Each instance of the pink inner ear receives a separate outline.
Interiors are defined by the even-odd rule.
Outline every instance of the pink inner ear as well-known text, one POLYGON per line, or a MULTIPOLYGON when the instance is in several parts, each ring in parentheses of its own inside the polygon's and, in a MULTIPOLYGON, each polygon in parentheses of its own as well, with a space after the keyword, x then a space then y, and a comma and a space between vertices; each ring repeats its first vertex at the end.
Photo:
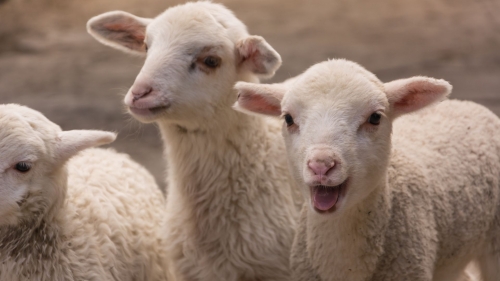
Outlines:
POLYGON ((441 98, 442 98, 447 89, 443 85, 439 85, 425 81, 414 81, 403 86, 403 88, 398 91, 399 93, 395 96, 396 100, 393 105, 395 109, 401 113, 405 113, 415 111, 435 102, 441 98))
POLYGON ((101 31, 104 35, 104 36, 113 41, 116 41, 128 48, 133 50, 144 51, 145 47, 144 41, 145 37, 145 27, 138 24, 130 21, 126 23, 122 22, 118 22, 104 23, 101 31))
POLYGON ((245 109, 253 112, 262 114, 267 115, 279 116, 281 113, 281 107, 279 103, 275 104, 267 98, 259 95, 248 95, 242 94, 238 99, 239 106, 245 109))
POLYGON ((145 40, 145 35, 143 29, 132 24, 128 25, 123 24, 119 23, 108 23, 110 24, 105 24, 104 27, 110 31, 114 32, 127 33, 128 35, 127 37, 141 43, 145 40))
POLYGON ((246 40, 244 41, 239 43, 239 47, 241 58, 241 64, 245 63, 249 64, 249 66, 252 70, 257 72, 261 72, 263 68, 261 64, 258 60, 260 53, 258 49, 257 50, 256 42, 253 40, 246 40))
POLYGON ((281 63, 279 55, 275 54, 274 50, 270 49, 271 47, 265 42, 263 38, 252 36, 254 37, 247 38, 237 43, 237 47, 239 51, 240 59, 240 65, 247 67, 248 69, 256 74, 262 75, 266 75, 273 74, 276 69, 281 63))

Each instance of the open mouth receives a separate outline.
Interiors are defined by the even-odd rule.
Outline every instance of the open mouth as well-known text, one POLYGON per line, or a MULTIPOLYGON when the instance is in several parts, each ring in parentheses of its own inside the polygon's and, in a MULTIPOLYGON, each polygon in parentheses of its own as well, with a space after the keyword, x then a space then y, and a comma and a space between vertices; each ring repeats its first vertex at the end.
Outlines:
POLYGON ((342 196, 345 191, 347 180, 341 184, 336 186, 331 186, 319 185, 310 187, 311 191, 311 199, 315 210, 319 213, 329 213, 335 211, 342 196))

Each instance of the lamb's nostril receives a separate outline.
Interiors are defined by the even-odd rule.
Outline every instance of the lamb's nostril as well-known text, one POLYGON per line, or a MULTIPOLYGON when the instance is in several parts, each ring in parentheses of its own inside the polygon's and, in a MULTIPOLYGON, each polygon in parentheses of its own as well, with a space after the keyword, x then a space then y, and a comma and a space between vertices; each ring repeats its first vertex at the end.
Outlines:
POLYGON ((315 174, 313 175, 326 175, 335 168, 335 161, 321 161, 313 160, 308 163, 308 166, 310 170, 315 174))

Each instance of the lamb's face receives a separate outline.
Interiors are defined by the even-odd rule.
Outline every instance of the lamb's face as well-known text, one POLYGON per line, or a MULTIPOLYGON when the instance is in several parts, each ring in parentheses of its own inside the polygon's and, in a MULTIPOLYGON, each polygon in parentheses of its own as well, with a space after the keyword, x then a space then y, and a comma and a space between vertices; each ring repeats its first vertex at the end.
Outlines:
POLYGON ((372 75, 363 71, 346 70, 350 75, 343 75, 344 69, 333 68, 327 63, 313 68, 300 79, 286 94, 282 102, 282 115, 284 119, 283 133, 289 156, 292 173, 303 187, 304 198, 310 198, 311 206, 318 213, 331 213, 340 214, 368 196, 372 189, 381 183, 389 155, 390 145, 391 122, 386 115, 389 103, 383 91, 383 85, 372 75))
POLYGON ((44 117, 40 114, 30 114, 26 115, 27 111, 24 107, 12 105, 0 105, 0 221, 0 226, 17 224, 23 217, 23 210, 30 201, 37 200, 37 203, 30 206, 32 212, 42 212, 50 203, 51 193, 55 191, 50 175, 52 163, 43 156, 52 154, 51 148, 45 144, 47 137, 56 137, 57 126, 51 128, 39 127, 40 123, 44 117), (43 133, 39 132, 42 128, 43 133))
POLYGON ((131 114, 143 122, 154 121, 161 118, 178 122, 189 121, 195 117, 199 120, 210 118, 220 104, 228 106, 232 103, 227 97, 232 97, 234 103, 234 96, 228 94, 237 76, 235 59, 235 44, 227 37, 225 28, 220 24, 207 12, 196 14, 195 18, 178 13, 174 10, 161 15, 148 25, 146 33, 147 56, 144 65, 125 98, 125 102, 131 114))
POLYGON ((253 75, 272 76, 281 63, 280 57, 262 37, 248 35, 246 28, 231 12, 221 5, 208 2, 196 2, 178 6, 169 9, 154 19, 139 18, 123 12, 111 12, 92 18, 88 24, 88 30, 99 41, 118 49, 146 55, 145 63, 132 86, 126 95, 124 101, 131 114, 142 122, 165 121, 190 127, 205 122, 213 122, 213 116, 225 108, 229 109, 235 98, 232 87, 238 79, 258 79, 253 75))
POLYGON ((240 111, 271 115, 281 115, 284 121, 283 132, 292 174, 304 193, 305 198, 310 198, 311 207, 316 213, 323 214, 340 215, 369 196, 374 189, 385 185, 385 176, 390 154, 390 140, 392 120, 403 114, 417 110, 441 99, 450 93, 451 87, 446 81, 423 77, 415 77, 382 84, 374 75, 355 63, 343 60, 332 60, 315 65, 300 76, 283 84, 263 85, 241 82, 236 84, 239 95, 235 108, 240 111))
POLYGON ((85 148, 113 141, 115 137, 113 133, 97 131, 61 131, 60 127, 50 121, 40 113, 29 108, 13 104, 0 105, 0 227, 8 225, 13 226, 23 221, 28 222, 43 216, 48 209, 54 206, 57 202, 61 203, 64 198, 66 183, 66 173, 63 167, 68 158, 85 148))

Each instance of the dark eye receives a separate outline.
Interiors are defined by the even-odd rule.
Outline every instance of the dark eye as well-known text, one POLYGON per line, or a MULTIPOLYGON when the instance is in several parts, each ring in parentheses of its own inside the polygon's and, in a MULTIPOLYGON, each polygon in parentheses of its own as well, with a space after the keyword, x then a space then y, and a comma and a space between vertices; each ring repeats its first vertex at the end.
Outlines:
POLYGON ((374 113, 372 113, 369 119, 369 123, 373 125, 379 125, 380 123, 381 118, 381 114, 376 112, 374 113))
POLYGON ((204 59, 204 64, 209 67, 211 68, 215 68, 219 66, 220 63, 220 59, 216 57, 212 56, 209 56, 204 59))
POLYGON ((16 164, 15 169, 20 172, 24 173, 28 172, 31 168, 31 164, 30 164, 26 162, 20 162, 16 164))
POLYGON ((148 46, 145 42, 144 44, 144 46, 146 53, 148 50, 148 46))
POLYGON ((289 128, 290 126, 294 125, 294 121, 291 115, 289 114, 285 114, 284 117, 286 123, 289 128))

